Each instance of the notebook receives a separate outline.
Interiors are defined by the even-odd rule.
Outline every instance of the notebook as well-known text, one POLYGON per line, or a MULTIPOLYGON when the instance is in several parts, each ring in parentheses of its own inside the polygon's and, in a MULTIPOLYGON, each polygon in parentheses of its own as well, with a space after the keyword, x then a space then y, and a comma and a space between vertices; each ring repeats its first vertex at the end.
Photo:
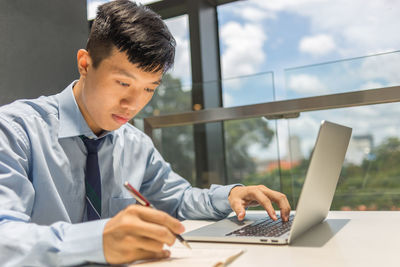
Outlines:
POLYGON ((200 228, 183 234, 183 237, 188 241, 228 242, 241 243, 282 244, 289 244, 296 238, 326 218, 331 205, 351 135, 352 129, 345 126, 326 121, 322 121, 310 160, 306 176, 295 212, 291 212, 291 217, 289 222, 284 222, 280 219, 276 222, 269 220, 267 213, 247 214, 243 221, 238 221, 236 216, 230 217, 200 228))
POLYGON ((221 249, 215 248, 211 249, 195 248, 189 249, 183 246, 181 246, 179 242, 176 242, 173 247, 169 248, 171 255, 169 258, 158 260, 148 260, 138 261, 128 266, 133 267, 137 267, 141 266, 152 267, 161 266, 165 267, 169 266, 174 267, 189 267, 218 267, 225 266, 232 262, 245 251, 241 249, 221 249))

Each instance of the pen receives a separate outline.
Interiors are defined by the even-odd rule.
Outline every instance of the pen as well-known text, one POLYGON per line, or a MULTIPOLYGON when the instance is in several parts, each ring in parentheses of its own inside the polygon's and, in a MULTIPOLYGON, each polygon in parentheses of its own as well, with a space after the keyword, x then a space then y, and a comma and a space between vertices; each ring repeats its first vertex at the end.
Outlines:
MULTIPOLYGON (((126 181, 124 184, 125 188, 130 192, 137 201, 140 204, 144 206, 150 207, 154 209, 157 209, 142 195, 131 185, 126 181)), ((175 234, 176 237, 182 244, 191 249, 190 245, 187 242, 181 235, 177 234, 175 234)))

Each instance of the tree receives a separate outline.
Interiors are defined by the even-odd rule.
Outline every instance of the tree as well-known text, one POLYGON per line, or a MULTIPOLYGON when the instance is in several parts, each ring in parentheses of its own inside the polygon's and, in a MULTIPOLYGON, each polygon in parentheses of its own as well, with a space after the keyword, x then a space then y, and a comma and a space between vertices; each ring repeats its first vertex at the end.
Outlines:
MULTIPOLYGON (((267 147, 271 141, 274 133, 268 126, 267 122, 258 118, 245 120, 225 122, 226 155, 228 168, 228 175, 235 179, 244 178, 239 174, 251 173, 255 171, 255 164, 249 153, 249 147, 255 143, 260 144, 264 147, 267 147)), ((193 131, 193 127, 191 126, 170 127, 161 129, 161 133, 159 136, 155 135, 155 143, 160 152, 163 156, 171 165, 174 171, 175 171, 194 184, 195 177, 193 131)), ((183 90, 180 79, 172 77, 170 74, 166 74, 163 79, 162 83, 157 90, 155 95, 151 101, 137 117, 143 118, 144 117, 169 114, 188 111, 192 110, 191 99, 191 91, 187 90, 183 90)))
MULTIPOLYGON (((154 141, 158 149, 166 161, 170 163, 173 170, 192 183, 194 182, 194 159, 193 130, 192 126, 187 126, 161 128, 161 135, 154 134, 154 141)), ((150 102, 142 111, 138 116, 142 118, 152 116, 164 115, 191 110, 191 91, 183 91, 180 79, 172 77, 170 74, 165 74, 162 83, 157 89, 156 93, 150 102)))
POLYGON ((256 144, 261 145, 262 148, 267 148, 273 137, 274 133, 268 126, 268 122, 259 118, 251 118, 253 119, 226 121, 224 125, 225 131, 226 153, 228 176, 230 181, 242 181, 244 177, 255 172, 256 170, 256 165, 249 153, 249 149, 251 145, 256 144))

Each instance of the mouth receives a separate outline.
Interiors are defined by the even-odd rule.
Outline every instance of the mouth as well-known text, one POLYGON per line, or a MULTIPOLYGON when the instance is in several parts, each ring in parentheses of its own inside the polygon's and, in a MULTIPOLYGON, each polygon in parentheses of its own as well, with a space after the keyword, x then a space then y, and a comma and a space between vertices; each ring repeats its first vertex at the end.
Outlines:
POLYGON ((120 125, 127 123, 129 120, 129 118, 128 118, 114 114, 112 114, 113 119, 119 124, 122 124, 120 125))

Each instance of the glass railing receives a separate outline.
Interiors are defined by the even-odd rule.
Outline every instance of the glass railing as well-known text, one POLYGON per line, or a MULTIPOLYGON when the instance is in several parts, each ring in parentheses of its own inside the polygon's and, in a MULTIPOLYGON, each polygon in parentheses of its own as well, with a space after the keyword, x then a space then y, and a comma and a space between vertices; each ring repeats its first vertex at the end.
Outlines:
POLYGON ((179 78, 174 77, 170 74, 166 74, 163 78, 161 85, 157 89, 152 99, 149 103, 135 118, 140 118, 172 114, 204 109, 204 107, 192 105, 192 94, 196 91, 201 91, 205 92, 205 98, 209 98, 208 102, 214 102, 211 106, 217 108, 220 104, 218 100, 220 98, 219 94, 220 88, 222 92, 222 99, 223 107, 229 107, 254 104, 273 101, 275 98, 273 73, 271 72, 257 74, 227 79, 220 81, 212 81, 203 83, 183 84, 179 78))
POLYGON ((225 121, 224 123, 226 148, 225 146, 227 172, 229 184, 238 183, 249 185, 263 184, 272 189, 276 190, 280 190, 280 170, 278 144, 278 136, 275 121, 269 121, 264 118, 253 118, 252 119, 225 121))
MULTIPOLYGON (((194 144, 193 125, 188 125, 186 126, 159 128, 154 130, 152 139, 155 146, 166 161, 171 164, 171 168, 177 173, 194 185, 196 184, 196 176, 195 161, 194 144)), ((139 118, 134 118, 134 126, 144 131, 143 123, 143 119, 139 118)))
POLYGON ((166 74, 163 78, 162 82, 158 87, 155 92, 153 97, 149 103, 135 118, 140 118, 164 115, 182 112, 192 111, 192 90, 191 86, 184 86, 179 78, 174 77, 170 74, 166 74))
MULTIPOLYGON (((315 143, 321 120, 327 120, 345 125, 353 128, 353 132, 342 170, 332 207, 336 210, 395 210, 400 209, 400 124, 396 111, 400 108, 399 103, 392 103, 303 113, 298 119, 271 121, 264 118, 255 118, 240 120, 224 121, 225 154, 228 183, 242 183, 248 185, 263 184, 272 189, 284 192, 288 197, 292 206, 295 207, 305 178, 311 152, 315 143)), ((193 184, 196 184, 196 176, 193 131, 193 126, 168 127, 154 130, 153 139, 156 146, 165 159, 171 163, 173 169, 193 184)), ((140 128, 140 123, 136 124, 140 128)))
MULTIPOLYGON (((144 131, 143 118, 164 115, 168 115, 202 109, 201 107, 192 106, 191 96, 194 91, 201 90, 205 91, 205 97, 212 97, 206 93, 215 94, 222 87, 223 102, 225 107, 274 101, 273 73, 268 72, 259 74, 223 80, 219 82, 214 81, 186 86, 182 85, 179 79, 175 78, 168 74, 164 76, 162 83, 157 89, 151 101, 134 120, 134 125, 144 131)), ((269 183, 269 187, 279 188, 279 167, 276 163, 278 162, 275 122, 268 122, 264 117, 245 120, 235 121, 228 121, 224 123, 226 169, 229 183, 240 182, 245 178, 248 183, 254 180, 252 175, 259 173, 259 169, 265 169, 262 165, 265 161, 275 161, 275 167, 270 167, 270 173, 274 174, 275 182, 269 183), (259 146, 263 149, 263 153, 255 155, 252 151, 259 146)), ((167 161, 171 163, 174 170, 193 184, 196 184, 196 176, 194 159, 193 126, 166 127, 153 130, 153 141, 157 148, 167 161)), ((213 104, 218 107, 218 102, 213 104)))
POLYGON ((227 79, 222 79, 223 107, 229 107, 256 104, 266 102, 270 102, 275 100, 274 79, 273 72, 266 72, 253 75, 250 75, 227 79))
POLYGON ((285 143, 281 143, 281 151, 288 151, 282 153, 281 159, 290 162, 293 167, 282 171, 283 178, 291 181, 291 191, 293 195, 292 199, 293 203, 297 202, 305 176, 311 151, 314 145, 320 121, 324 119, 351 127, 353 131, 333 203, 331 209, 342 210, 381 210, 400 209, 400 120, 396 114, 400 107, 399 103, 387 104, 322 111, 309 112, 294 120, 280 121, 283 130, 286 125, 287 132, 280 131, 281 136, 287 136, 285 143))
MULTIPOLYGON (((399 86, 400 76, 395 65, 400 66, 400 52, 393 52, 379 55, 290 69, 285 71, 287 86, 288 100, 275 102, 274 75, 270 72, 183 87, 179 80, 167 75, 152 101, 135 120, 135 125, 143 129, 141 118, 156 118, 160 115, 168 115, 152 121, 154 128, 152 134, 156 146, 175 171, 187 179, 193 184, 197 184, 194 147, 193 124, 223 121, 225 156, 225 166, 228 183, 263 184, 272 189, 281 191, 287 195, 292 206, 296 206, 307 170, 310 153, 314 145, 321 120, 328 120, 354 128, 332 207, 337 210, 383 210, 400 209, 400 166, 400 128, 400 122, 397 115, 400 110, 398 87, 383 88, 387 86, 399 86), (211 98, 218 89, 222 88, 223 108, 210 110, 192 106, 191 93, 202 88, 205 97, 211 98), (268 120, 263 117, 277 108, 282 111, 294 107, 300 112, 300 117, 292 119, 268 120), (341 99, 348 96, 347 92, 351 92, 351 101, 344 103, 341 99), (325 105, 335 103, 331 109, 324 110, 319 101, 325 105), (310 96, 310 102, 298 99, 310 96), (200 112, 190 112, 194 110, 203 110, 200 112), (364 90, 378 88, 378 90, 364 90), (273 103, 280 103, 278 107, 273 103)), ((216 97, 214 105, 221 99, 216 97)))
POLYGON ((400 55, 400 51, 393 52, 331 62, 301 67, 291 68, 285 70, 285 97, 281 98, 289 99, 306 97, 370 89, 400 85, 400 55))

